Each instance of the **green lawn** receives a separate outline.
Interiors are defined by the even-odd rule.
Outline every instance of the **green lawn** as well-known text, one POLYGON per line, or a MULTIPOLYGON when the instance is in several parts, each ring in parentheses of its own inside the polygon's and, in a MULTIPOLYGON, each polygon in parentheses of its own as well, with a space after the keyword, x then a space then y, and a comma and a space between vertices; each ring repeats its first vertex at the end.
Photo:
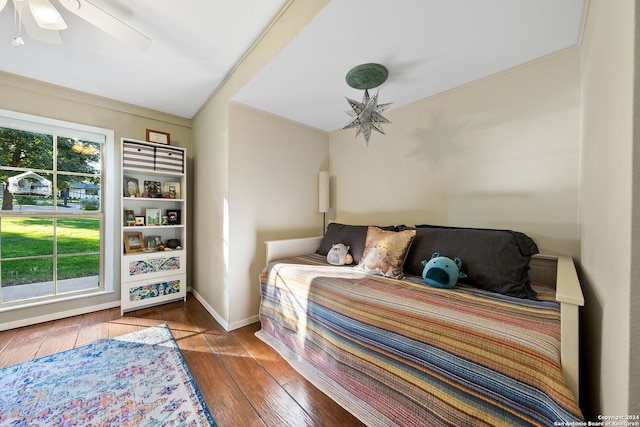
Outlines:
MULTIPOLYGON (((23 217, 3 217, 0 223, 0 231, 2 286, 8 286, 53 280, 54 220, 50 218, 23 217), (7 260, 11 258, 25 258, 27 259, 7 260), (37 256, 46 256, 46 258, 32 258, 37 256)), ((57 258, 57 278, 62 279, 90 276, 99 274, 99 255, 100 241, 99 218, 59 218, 56 223, 55 233, 57 258)))

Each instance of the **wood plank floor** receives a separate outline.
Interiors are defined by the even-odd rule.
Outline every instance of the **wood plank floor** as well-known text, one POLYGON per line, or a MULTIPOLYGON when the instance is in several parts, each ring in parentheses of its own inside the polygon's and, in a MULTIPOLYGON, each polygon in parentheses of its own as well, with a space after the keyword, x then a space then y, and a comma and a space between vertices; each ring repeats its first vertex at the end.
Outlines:
POLYGON ((191 371, 216 422, 220 427, 265 426, 363 426, 358 420, 318 390, 295 371, 272 349, 253 335, 260 328, 258 323, 229 332, 225 331, 190 293, 186 302, 178 302, 127 313, 122 317, 118 308, 0 332, 0 368, 86 344, 102 338, 113 337, 165 322, 169 327, 191 371))

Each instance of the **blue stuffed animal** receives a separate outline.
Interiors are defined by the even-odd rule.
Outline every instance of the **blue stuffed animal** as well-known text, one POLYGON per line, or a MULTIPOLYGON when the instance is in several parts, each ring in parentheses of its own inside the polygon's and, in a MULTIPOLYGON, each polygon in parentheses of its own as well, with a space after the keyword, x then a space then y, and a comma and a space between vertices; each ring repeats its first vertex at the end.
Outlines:
POLYGON ((462 262, 459 258, 451 259, 446 257, 440 256, 439 252, 434 252, 430 260, 423 260, 421 262, 424 267, 422 275, 425 282, 435 287, 449 289, 454 287, 459 279, 467 277, 465 273, 461 272, 462 262))

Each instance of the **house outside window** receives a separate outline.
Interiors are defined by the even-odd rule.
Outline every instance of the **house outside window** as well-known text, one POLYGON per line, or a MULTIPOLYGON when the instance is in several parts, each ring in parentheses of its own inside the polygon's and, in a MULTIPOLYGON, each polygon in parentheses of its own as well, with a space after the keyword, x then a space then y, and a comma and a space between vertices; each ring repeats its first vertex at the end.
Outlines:
POLYGON ((114 219, 106 209, 106 205, 113 206, 114 195, 113 174, 113 131, 0 110, 0 311, 73 298, 79 298, 113 291, 113 269, 105 269, 105 265, 113 265, 114 219))

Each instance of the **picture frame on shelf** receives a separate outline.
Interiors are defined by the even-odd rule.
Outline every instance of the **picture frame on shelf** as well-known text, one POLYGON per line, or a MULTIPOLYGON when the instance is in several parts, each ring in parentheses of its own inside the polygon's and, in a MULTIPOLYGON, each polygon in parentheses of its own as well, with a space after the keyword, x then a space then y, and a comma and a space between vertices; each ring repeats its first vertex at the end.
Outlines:
POLYGON ((153 208, 149 208, 145 210, 145 222, 146 226, 160 226, 161 224, 161 209, 153 208))
POLYGON ((180 225, 181 223, 181 210, 179 209, 168 209, 166 210, 166 214, 168 221, 168 225, 180 225))
POLYGON ((132 226, 136 225, 136 217, 134 211, 132 210, 125 209, 124 212, 124 221, 126 226, 132 226))
POLYGON ((148 249, 155 250, 161 242, 161 236, 146 236, 146 248, 148 249))
POLYGON ((139 187, 139 183, 138 179, 129 177, 123 177, 123 187, 124 194, 123 192, 124 197, 135 198, 140 197, 139 187))
POLYGON ((158 131, 156 130, 146 129, 146 141, 164 145, 170 145, 170 134, 166 132, 158 131))
POLYGON ((144 226, 145 224, 145 217, 143 216, 135 216, 135 225, 138 226, 144 226))
POLYGON ((144 183, 143 193, 142 193, 141 197, 146 198, 163 198, 162 191, 162 185, 160 181, 145 180, 144 183))
POLYGON ((144 245, 143 237, 141 232, 124 232, 124 249, 126 254, 131 253, 143 251, 144 245))
POLYGON ((170 199, 181 199, 181 189, 180 182, 162 182, 162 195, 170 199))

